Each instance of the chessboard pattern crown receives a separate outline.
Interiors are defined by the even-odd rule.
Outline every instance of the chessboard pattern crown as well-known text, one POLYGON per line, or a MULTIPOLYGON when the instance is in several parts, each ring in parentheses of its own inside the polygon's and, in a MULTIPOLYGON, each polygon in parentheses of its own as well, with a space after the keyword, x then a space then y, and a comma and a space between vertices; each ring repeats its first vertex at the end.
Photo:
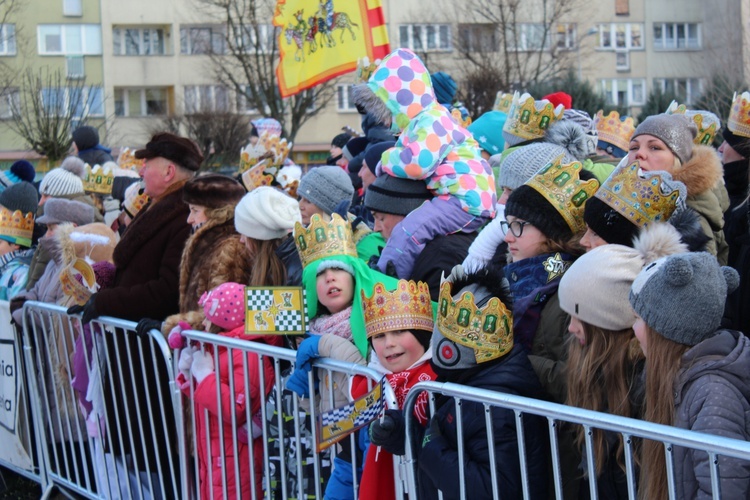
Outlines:
POLYGON ((313 262, 323 258, 335 256, 347 256, 358 257, 356 246, 354 242, 350 224, 334 212, 330 222, 326 222, 317 214, 313 215, 309 225, 306 229, 301 223, 297 222, 294 229, 294 237, 303 267, 313 262))
POLYGON ((403 280, 399 280, 396 288, 393 292, 388 291, 383 283, 377 283, 373 288, 372 298, 367 298, 363 289, 362 292, 365 326, 367 338, 382 333, 392 331, 417 329, 432 332, 434 326, 429 288, 426 283, 403 280))

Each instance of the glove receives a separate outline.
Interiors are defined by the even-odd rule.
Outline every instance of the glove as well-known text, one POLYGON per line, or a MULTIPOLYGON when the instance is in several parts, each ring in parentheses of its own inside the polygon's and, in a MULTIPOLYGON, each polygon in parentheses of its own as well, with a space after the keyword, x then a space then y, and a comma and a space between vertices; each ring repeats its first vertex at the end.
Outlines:
POLYGON ((369 436, 372 443, 378 446, 382 446, 389 452, 395 455, 401 455, 405 454, 405 422, 402 412, 398 410, 386 410, 382 419, 375 420, 370 424, 369 431, 369 436))
POLYGON ((95 302, 96 298, 96 294, 93 294, 83 306, 79 305, 75 305, 68 308, 67 313, 69 315, 77 314, 82 313, 81 319, 82 323, 86 324, 99 317, 100 315, 96 308, 95 302))
POLYGON ((295 367, 295 371, 305 371, 305 374, 311 370, 312 366, 312 361, 320 356, 318 347, 321 337, 320 335, 311 335, 303 340, 298 349, 297 352, 295 367))
POLYGON ((189 381, 191 377, 190 369, 193 362, 193 354, 197 351, 197 347, 189 347, 181 350, 178 362, 178 369, 185 379, 189 381))
POLYGON ((180 321, 170 332, 168 336, 168 343, 171 348, 175 349, 179 349, 185 347, 185 340, 182 335, 182 331, 192 329, 191 325, 184 321, 180 321))
POLYGON ((162 322, 149 318, 142 318, 138 323, 136 327, 136 333, 141 336, 148 336, 151 329, 161 330, 162 322))
POLYGON ((11 313, 23 307, 23 306, 28 299, 25 297, 14 297, 14 298, 10 300, 10 309, 11 313))
POLYGON ((197 382, 200 383, 210 374, 214 372, 214 364, 213 355, 207 352, 196 351, 192 356, 193 360, 190 370, 197 382))
POLYGON ((466 272, 470 273, 478 271, 486 266, 492 259, 498 246, 504 241, 504 235, 501 229, 501 224, 504 219, 500 217, 496 217, 481 230, 469 248, 467 256, 463 262, 463 267, 466 272))
POLYGON ((394 262, 389 260, 386 264, 385 273, 388 276, 395 278, 399 278, 397 270, 394 262))
POLYGON ((289 378, 286 383, 286 388, 301 397, 306 398, 310 397, 308 381, 308 371, 296 369, 289 378))

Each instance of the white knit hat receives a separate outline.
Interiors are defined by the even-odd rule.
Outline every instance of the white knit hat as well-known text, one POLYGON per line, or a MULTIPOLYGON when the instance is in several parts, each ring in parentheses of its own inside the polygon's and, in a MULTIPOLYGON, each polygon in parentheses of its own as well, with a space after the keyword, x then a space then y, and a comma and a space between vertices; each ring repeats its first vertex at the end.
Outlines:
POLYGON ((40 184, 39 190, 40 194, 55 197, 84 194, 84 189, 82 180, 85 174, 85 166, 83 161, 79 157, 70 156, 65 159, 59 168, 53 169, 44 176, 40 184))
POLYGON ((267 186, 261 186, 251 191, 242 198, 235 209, 235 226, 238 232, 245 236, 259 240, 269 240, 284 237, 293 227, 296 222, 302 222, 298 202, 289 196, 274 188, 267 186))

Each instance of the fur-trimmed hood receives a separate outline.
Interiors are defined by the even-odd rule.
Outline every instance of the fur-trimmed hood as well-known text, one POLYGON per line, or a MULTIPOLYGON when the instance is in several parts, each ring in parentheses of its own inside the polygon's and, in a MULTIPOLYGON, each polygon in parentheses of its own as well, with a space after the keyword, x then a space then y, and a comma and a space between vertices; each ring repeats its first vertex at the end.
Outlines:
POLYGON ((723 176, 723 170, 720 158, 714 149, 710 146, 696 145, 693 148, 693 153, 689 161, 683 164, 672 172, 672 178, 683 183, 687 188, 688 196, 696 196, 706 192, 714 188, 718 183, 722 182, 723 176))

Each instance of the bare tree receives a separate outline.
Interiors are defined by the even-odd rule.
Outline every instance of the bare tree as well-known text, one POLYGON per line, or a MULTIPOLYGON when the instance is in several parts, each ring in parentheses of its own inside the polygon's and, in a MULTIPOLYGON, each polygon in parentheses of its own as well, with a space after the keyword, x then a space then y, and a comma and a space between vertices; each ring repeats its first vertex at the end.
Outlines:
MULTIPOLYGON (((28 0, 0 0, 0 43, 7 47, 7 52, 10 53, 18 52, 20 47, 19 38, 21 31, 21 27, 13 22, 21 9, 22 11, 28 0)), ((4 98, 8 98, 11 89, 19 76, 18 68, 14 64, 14 58, 0 58, 0 97, 4 98)))
POLYGON ((213 69, 221 82, 245 98, 247 103, 259 113, 276 119, 281 123, 285 136, 292 142, 303 124, 327 106, 334 94, 332 83, 325 83, 285 99, 280 96, 276 73, 279 57, 278 37, 280 28, 272 26, 269 21, 273 16, 276 0, 196 0, 206 13, 226 26, 225 41, 221 51, 210 54, 213 69))

